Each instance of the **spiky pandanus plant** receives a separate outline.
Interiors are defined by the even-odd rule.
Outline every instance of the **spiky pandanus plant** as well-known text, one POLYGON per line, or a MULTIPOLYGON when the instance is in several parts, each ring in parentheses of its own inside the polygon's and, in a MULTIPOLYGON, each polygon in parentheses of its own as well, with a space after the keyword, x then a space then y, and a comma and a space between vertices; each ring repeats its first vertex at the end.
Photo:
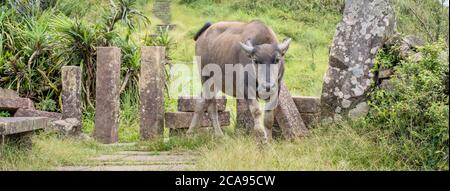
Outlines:
POLYGON ((139 24, 139 20, 143 20, 145 25, 146 24, 150 23, 150 20, 143 14, 139 11, 134 8, 135 4, 136 4, 136 0, 117 0, 117 2, 110 0, 110 13, 104 16, 105 23, 102 29, 105 35, 103 41, 104 46, 111 46, 111 40, 114 35, 111 35, 111 33, 115 28, 116 23, 122 21, 129 28, 128 32, 126 39, 128 40, 129 34, 130 36, 131 31, 135 29, 137 24, 139 24))
POLYGON ((63 60, 69 65, 78 65, 82 68, 83 74, 83 83, 82 87, 83 93, 83 99, 85 102, 82 106, 93 106, 91 101, 95 93, 95 78, 96 46, 100 43, 101 39, 95 26, 77 19, 71 19, 63 15, 59 15, 54 19, 52 21, 52 26, 58 33, 58 38, 62 43, 58 44, 60 50, 58 53, 63 60))
POLYGON ((64 15, 66 11, 58 10, 54 4, 42 6, 41 2, 54 0, 36 0, 32 1, 18 0, 10 0, 1 5, 0 20, 0 86, 17 90, 23 96, 32 98, 40 109, 53 111, 57 109, 56 102, 61 106, 60 88, 61 88, 60 70, 63 65, 78 65, 82 67, 83 73, 83 104, 85 108, 94 106, 92 101, 95 97, 96 46, 120 46, 124 51, 123 57, 124 63, 122 69, 129 80, 124 80, 123 89, 129 84, 136 84, 136 75, 139 67, 137 48, 130 42, 129 37, 137 25, 139 20, 148 23, 148 18, 133 8, 135 0, 125 0, 111 1, 110 12, 97 23, 92 23, 79 19, 80 15, 70 15, 70 18, 64 15), (125 37, 114 30, 115 26, 123 21, 125 28, 129 29, 125 37))
POLYGON ((110 12, 103 17, 103 22, 95 24, 88 23, 77 19, 74 20, 59 14, 53 22, 55 28, 61 35, 61 39, 66 41, 64 52, 69 55, 63 57, 70 57, 69 64, 74 65, 80 65, 83 70, 83 95, 85 102, 85 106, 94 107, 93 101, 95 98, 95 92, 96 50, 96 46, 119 46, 123 52, 123 64, 122 69, 124 78, 121 87, 121 92, 123 92, 129 83, 137 85, 137 72, 139 68, 139 58, 137 48, 129 41, 129 36, 140 20, 145 24, 149 24, 149 19, 144 15, 134 8, 136 0, 119 0, 116 2, 110 0, 110 12), (127 26, 128 32, 123 39, 114 29, 117 23, 122 22, 127 26))
POLYGON ((10 1, 10 3, 2 7, 8 11, 2 11, 2 23, 0 28, 2 41, 1 55, 0 71, 1 75, 0 82, 0 86, 15 89, 23 96, 28 97, 38 102, 49 103, 47 104, 37 104, 38 109, 41 105, 44 109, 52 111, 57 109, 55 102, 50 100, 57 100, 59 94, 58 81, 54 77, 59 75, 59 69, 61 66, 61 62, 57 62, 52 53, 56 43, 53 38, 54 34, 49 29, 48 20, 51 16, 51 11, 43 11, 38 7, 30 7, 22 1, 10 1))

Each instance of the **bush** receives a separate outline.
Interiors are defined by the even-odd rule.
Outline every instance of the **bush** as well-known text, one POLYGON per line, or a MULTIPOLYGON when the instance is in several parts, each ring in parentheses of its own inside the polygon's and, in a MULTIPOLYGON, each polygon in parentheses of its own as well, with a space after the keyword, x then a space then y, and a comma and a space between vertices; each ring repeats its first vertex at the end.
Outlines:
POLYGON ((396 51, 386 50, 379 53, 377 59, 377 64, 389 64, 394 66, 395 72, 394 76, 390 80, 392 89, 388 90, 377 88, 370 94, 369 103, 371 109, 369 116, 366 120, 367 126, 380 132, 376 136, 377 141, 383 141, 395 146, 395 152, 391 153, 398 159, 414 169, 429 170, 448 170, 449 150, 449 106, 448 104, 449 98, 445 91, 445 81, 443 77, 448 70, 448 63, 438 59, 439 55, 444 48, 444 43, 436 43, 419 48, 418 51, 422 53, 423 59, 418 62, 414 62, 409 60, 399 60, 397 56, 390 54, 396 51), (398 61, 398 63, 390 63, 387 61, 398 61))
POLYGON ((40 1, 9 1, 1 4, 0 9, 0 87, 16 89, 22 97, 30 98, 35 102, 38 109, 49 111, 57 111, 61 106, 61 67, 65 65, 72 65, 81 66, 83 73, 82 94, 83 98, 83 108, 92 107, 95 96, 95 80, 96 46, 119 46, 123 51, 123 57, 122 74, 125 79, 120 90, 137 88, 138 56, 137 46, 128 38, 140 23, 149 24, 148 18, 134 8, 137 0, 117 0, 111 1, 108 11, 102 9, 97 11, 102 14, 102 18, 91 22, 82 17, 89 10, 93 11, 87 7, 91 3, 82 5, 70 3, 68 1, 42 0, 40 1), (126 29, 126 34, 122 34, 117 28, 126 29))

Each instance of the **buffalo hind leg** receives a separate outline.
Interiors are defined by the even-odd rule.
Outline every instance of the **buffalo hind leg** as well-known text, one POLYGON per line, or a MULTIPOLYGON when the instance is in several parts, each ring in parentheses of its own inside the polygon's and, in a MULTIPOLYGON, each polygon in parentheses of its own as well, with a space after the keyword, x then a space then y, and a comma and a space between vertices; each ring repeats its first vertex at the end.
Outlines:
POLYGON ((214 132, 215 136, 219 137, 223 137, 224 134, 223 133, 220 127, 220 123, 218 117, 218 112, 216 103, 216 99, 215 98, 211 98, 213 99, 207 101, 207 104, 208 114, 212 123, 214 130, 214 132))
POLYGON ((205 110, 206 100, 202 97, 204 96, 200 96, 200 99, 196 100, 194 112, 194 115, 188 130, 187 133, 188 134, 193 134, 196 128, 200 127, 203 117, 205 110))
POLYGON ((268 142, 268 140, 266 132, 264 128, 260 123, 260 121, 262 113, 259 106, 258 101, 255 99, 247 99, 247 102, 251 113, 254 120, 254 128, 256 136, 259 142, 263 144, 267 144, 268 142))

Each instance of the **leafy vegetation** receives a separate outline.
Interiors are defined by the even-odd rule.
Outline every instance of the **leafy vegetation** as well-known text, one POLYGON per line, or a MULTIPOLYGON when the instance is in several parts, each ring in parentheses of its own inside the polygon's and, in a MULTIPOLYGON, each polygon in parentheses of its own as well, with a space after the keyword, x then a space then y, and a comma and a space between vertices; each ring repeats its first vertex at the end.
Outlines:
POLYGON ((446 83, 444 79, 445 73, 449 69, 448 61, 441 60, 439 56, 443 49, 443 42, 420 47, 418 52, 422 53, 423 58, 417 63, 411 60, 402 60, 397 57, 389 54, 396 51, 385 51, 378 55, 379 64, 383 64, 396 65, 395 70, 395 74, 390 81, 391 88, 388 90, 380 88, 375 89, 371 94, 369 104, 371 108, 370 114, 366 121, 365 127, 370 129, 376 133, 375 139, 386 142, 392 145, 396 145, 393 155, 399 160, 401 160, 409 166, 413 168, 428 170, 431 169, 448 169, 449 151, 449 108, 448 104, 449 99, 448 95, 445 91, 446 83))
POLYGON ((31 150, 23 150, 11 145, 2 145, 0 148, 0 170, 48 170, 56 167, 79 164, 85 161, 89 158, 102 153, 110 153, 118 149, 112 147, 106 148, 93 141, 81 141, 73 139, 61 139, 50 133, 45 133, 34 137, 33 142, 33 146, 31 150))
MULTIPOLYGON (((36 1, 10 0, 1 6, 0 25, 1 32, 0 39, 2 43, 0 50, 1 55, 0 71, 1 75, 0 86, 18 90, 22 96, 33 99, 37 103, 38 108, 50 111, 57 110, 61 107, 60 98, 61 83, 60 72, 62 65, 80 65, 83 71, 83 94, 84 106, 94 107, 92 101, 95 97, 95 77, 96 47, 114 45, 123 48, 123 66, 128 73, 134 72, 138 63, 136 49, 129 37, 141 18, 144 24, 149 22, 148 18, 134 8, 136 0, 119 0, 110 2, 109 12, 101 8, 102 18, 92 22, 81 19, 81 15, 73 15, 74 12, 66 10, 79 8, 82 13, 82 8, 64 1, 48 1, 44 0, 36 1), (122 38, 120 32, 116 30, 117 23, 125 25, 126 32, 122 38), (58 107, 47 107, 49 103, 48 99, 58 103, 58 107)), ((137 76, 135 72, 129 75, 137 76)), ((132 81, 137 79, 132 77, 132 81)))

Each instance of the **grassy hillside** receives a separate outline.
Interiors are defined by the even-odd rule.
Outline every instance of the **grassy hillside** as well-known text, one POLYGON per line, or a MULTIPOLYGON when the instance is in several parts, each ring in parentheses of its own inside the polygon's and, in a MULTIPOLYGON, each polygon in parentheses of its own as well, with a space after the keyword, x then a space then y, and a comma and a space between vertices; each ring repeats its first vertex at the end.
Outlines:
MULTIPOLYGON (((288 37, 292 38, 293 42, 286 56, 286 76, 285 80, 290 90, 293 95, 305 95, 316 96, 320 95, 321 90, 322 78, 327 68, 328 52, 328 47, 332 39, 334 32, 334 28, 340 18, 339 14, 331 12, 325 15, 322 20, 315 22, 307 22, 295 20, 290 13, 285 13, 281 10, 273 9, 258 13, 250 13, 244 10, 234 8, 236 4, 230 3, 217 4, 210 1, 195 1, 194 3, 182 4, 172 3, 173 23, 177 25, 177 29, 170 33, 176 42, 176 48, 172 55, 174 60, 192 63, 192 59, 194 54, 194 45, 193 36, 205 22, 232 21, 249 21, 257 19, 262 21, 272 28, 277 35, 279 40, 288 37), (314 51, 314 63, 308 48, 308 43, 312 43, 318 47, 314 51)), ((150 11, 152 6, 145 6, 146 10, 150 11)), ((317 17, 323 14, 317 13, 317 17)))

